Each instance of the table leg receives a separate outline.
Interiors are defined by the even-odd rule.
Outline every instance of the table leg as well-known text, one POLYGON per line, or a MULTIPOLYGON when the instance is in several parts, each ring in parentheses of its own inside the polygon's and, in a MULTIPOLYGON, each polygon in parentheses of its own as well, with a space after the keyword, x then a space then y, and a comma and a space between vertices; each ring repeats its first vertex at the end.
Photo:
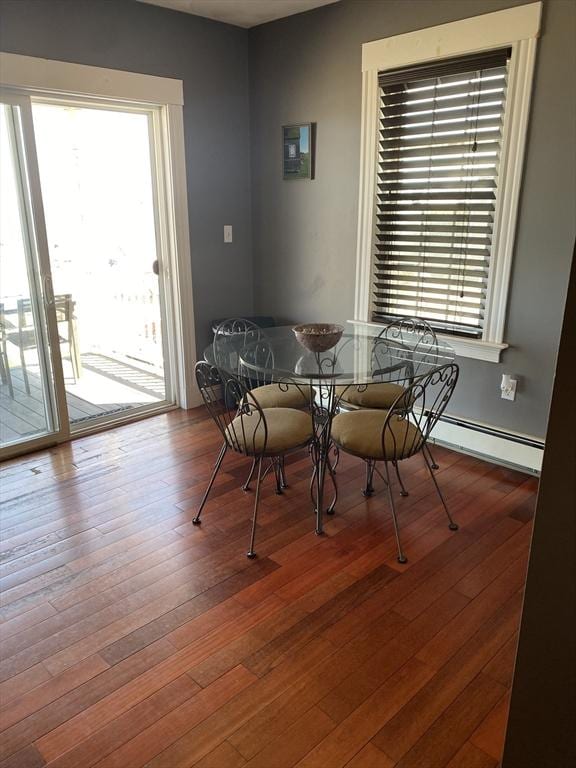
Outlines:
POLYGON ((330 466, 331 425, 335 410, 336 399, 334 386, 320 386, 317 393, 319 401, 313 409, 314 431, 314 441, 312 447, 312 458, 314 466, 313 483, 315 493, 316 535, 323 535, 324 491, 324 484, 327 470, 330 474, 335 490, 335 496, 327 511, 329 515, 334 511, 337 490, 335 477, 330 466))

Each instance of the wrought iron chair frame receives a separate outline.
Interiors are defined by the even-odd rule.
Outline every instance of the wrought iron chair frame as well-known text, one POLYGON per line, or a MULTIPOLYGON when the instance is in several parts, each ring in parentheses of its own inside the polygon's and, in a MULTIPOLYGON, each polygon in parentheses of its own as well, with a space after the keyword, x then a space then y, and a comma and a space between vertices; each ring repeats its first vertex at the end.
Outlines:
MULTIPOLYGON (((437 357, 438 341, 436 332, 428 322, 424 319, 410 316, 402 316, 387 324, 383 330, 377 336, 391 341, 397 341, 404 343, 407 337, 418 335, 418 344, 412 347, 413 352, 420 354, 429 355, 431 354, 437 357)), ((435 461, 427 443, 425 448, 431 463, 432 468, 435 470, 439 469, 439 465, 435 461)), ((408 495, 402 483, 397 465, 395 468, 402 490, 402 495, 408 495)))
POLYGON ((211 417, 216 424, 223 438, 223 442, 206 489, 197 512, 192 521, 194 525, 201 525, 201 514, 224 458, 229 449, 251 458, 253 462, 246 487, 256 471, 256 485, 250 546, 246 557, 255 558, 254 544, 261 484, 266 475, 273 469, 275 475, 277 492, 281 492, 281 488, 286 487, 284 472, 283 458, 287 454, 305 447, 306 443, 294 447, 279 454, 267 451, 268 435, 268 427, 264 411, 241 379, 227 374, 224 377, 218 368, 205 361, 199 361, 195 368, 196 380, 205 405, 211 417), (262 472, 262 463, 265 458, 270 458, 270 465, 262 472), (231 402, 239 403, 237 409, 228 408, 225 404, 231 402), (257 439, 257 435, 262 428, 264 435, 263 440, 257 439))
MULTIPOLYGON (((388 464, 392 463, 397 468, 397 463, 421 452, 448 519, 450 530, 457 530, 458 526, 452 518, 436 478, 429 458, 424 449, 432 431, 448 404, 458 380, 459 368, 456 363, 448 363, 415 379, 397 399, 388 411, 383 424, 381 436, 382 456, 387 457, 386 445, 392 442, 393 450, 387 452, 390 458, 378 459, 357 454, 340 445, 340 449, 360 458, 367 464, 367 477, 370 483, 375 471, 381 478, 387 487, 398 552, 398 562, 407 563, 401 544, 399 529, 392 489, 388 464), (405 422, 404 441, 399 445, 397 434, 391 425, 405 422), (384 462, 385 475, 380 471, 378 465, 380 461, 384 462), (415 428, 410 431, 408 424, 415 428)), ((400 479, 401 487, 405 489, 400 479)))
POLYGON ((4 304, 0 302, 0 379, 2 383, 7 385, 10 397, 10 398, 14 399, 14 392, 7 349, 7 326, 5 316, 4 304))
MULTIPOLYGON (((430 362, 437 358, 438 342, 436 332, 427 321, 414 317, 405 316, 398 318, 385 326, 375 338, 373 343, 372 354, 373 376, 377 377, 390 372, 389 368, 381 368, 378 361, 381 354, 381 345, 385 344, 386 350, 393 346, 401 358, 403 349, 406 353, 406 362, 398 364, 396 369, 400 366, 406 367, 406 381, 411 384, 418 375, 417 368, 419 362, 427 362, 426 358, 430 355, 430 362), (414 354, 421 359, 414 364, 414 354), (416 344, 406 342, 413 342, 416 337, 416 344)), ((362 493, 366 498, 374 494, 373 475, 373 469, 367 466, 365 484, 362 493)), ((405 497, 409 495, 403 483, 397 461, 392 463, 401 489, 400 494, 405 497)), ((437 470, 439 466, 434 459, 427 442, 423 450, 427 453, 432 469, 437 470)), ((366 390, 371 384, 356 386, 357 391, 366 390)), ((402 401, 402 396, 398 396, 398 401, 402 401)))
MULTIPOLYGON (((237 354, 238 358, 235 364, 237 376, 250 391, 262 386, 273 384, 282 392, 288 392, 290 388, 297 388, 302 396, 303 403, 309 400, 303 387, 289 379, 279 382, 273 381, 271 375, 266 371, 274 367, 274 353, 272 347, 263 330, 251 321, 243 318, 231 318, 220 323, 215 332, 213 346, 214 358, 218 364, 218 358, 221 354, 221 350, 217 343, 218 336, 230 337, 230 347, 229 354, 237 354)), ((274 463, 274 469, 276 480, 276 494, 282 494, 283 490, 288 487, 286 477, 284 459, 274 463)), ((248 491, 256 470, 257 461, 254 459, 247 478, 242 487, 244 491, 248 491)), ((219 360, 223 368, 230 368, 230 359, 225 361, 219 360)), ((222 378, 229 376, 221 371, 222 378)))

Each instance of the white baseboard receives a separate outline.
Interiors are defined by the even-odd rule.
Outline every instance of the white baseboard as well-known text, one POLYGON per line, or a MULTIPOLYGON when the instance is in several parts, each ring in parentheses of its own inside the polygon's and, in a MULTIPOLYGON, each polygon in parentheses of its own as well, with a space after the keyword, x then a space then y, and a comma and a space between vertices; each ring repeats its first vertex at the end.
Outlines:
POLYGON ((506 465, 536 474, 541 472, 544 444, 541 440, 517 433, 505 432, 490 426, 449 417, 445 417, 436 425, 431 436, 431 441, 459 451, 472 454, 493 462, 506 465))

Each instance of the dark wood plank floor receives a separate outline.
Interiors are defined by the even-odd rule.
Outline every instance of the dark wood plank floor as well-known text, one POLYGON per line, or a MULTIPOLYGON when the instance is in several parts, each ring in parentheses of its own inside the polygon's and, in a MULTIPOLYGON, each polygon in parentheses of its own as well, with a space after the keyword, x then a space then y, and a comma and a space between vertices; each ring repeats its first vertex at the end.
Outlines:
POLYGON ((252 497, 239 489, 248 465, 240 456, 227 459, 199 529, 190 523, 220 443, 215 429, 200 411, 177 411, 4 464, 2 474, 2 658, 0 662, 1 768, 137 768, 141 767, 259 768, 495 768, 501 756, 537 480, 437 447, 438 476, 461 530, 450 533, 419 456, 405 463, 404 474, 411 496, 397 500, 408 565, 396 563, 393 533, 382 487, 369 501, 361 497, 362 465, 346 456, 338 467, 340 501, 323 537, 315 537, 308 491, 310 468, 306 455, 293 456, 288 468, 289 490, 278 498, 268 477, 262 500, 255 561, 246 560, 252 497))

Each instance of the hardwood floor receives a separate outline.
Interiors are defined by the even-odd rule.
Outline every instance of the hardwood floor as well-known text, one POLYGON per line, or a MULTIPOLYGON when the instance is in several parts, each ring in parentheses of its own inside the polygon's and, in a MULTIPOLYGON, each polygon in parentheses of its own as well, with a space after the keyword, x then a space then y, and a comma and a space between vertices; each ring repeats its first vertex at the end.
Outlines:
POLYGON ((438 478, 461 530, 451 533, 419 456, 404 463, 404 477, 411 496, 397 500, 408 565, 397 564, 393 531, 381 482, 371 500, 360 496, 364 465, 344 455, 338 468, 339 503, 323 537, 315 537, 308 488, 310 468, 307 456, 294 456, 287 467, 289 489, 277 497, 269 476, 263 491, 254 562, 246 558, 253 495, 239 490, 249 465, 241 456, 227 458, 199 527, 190 524, 219 446, 219 435, 202 411, 174 412, 3 464, 2 472, 1 659, 0 666, 1 727, 0 768, 172 768, 188 766, 203 768, 495 768, 501 756, 537 482, 533 478, 437 447, 438 478))

